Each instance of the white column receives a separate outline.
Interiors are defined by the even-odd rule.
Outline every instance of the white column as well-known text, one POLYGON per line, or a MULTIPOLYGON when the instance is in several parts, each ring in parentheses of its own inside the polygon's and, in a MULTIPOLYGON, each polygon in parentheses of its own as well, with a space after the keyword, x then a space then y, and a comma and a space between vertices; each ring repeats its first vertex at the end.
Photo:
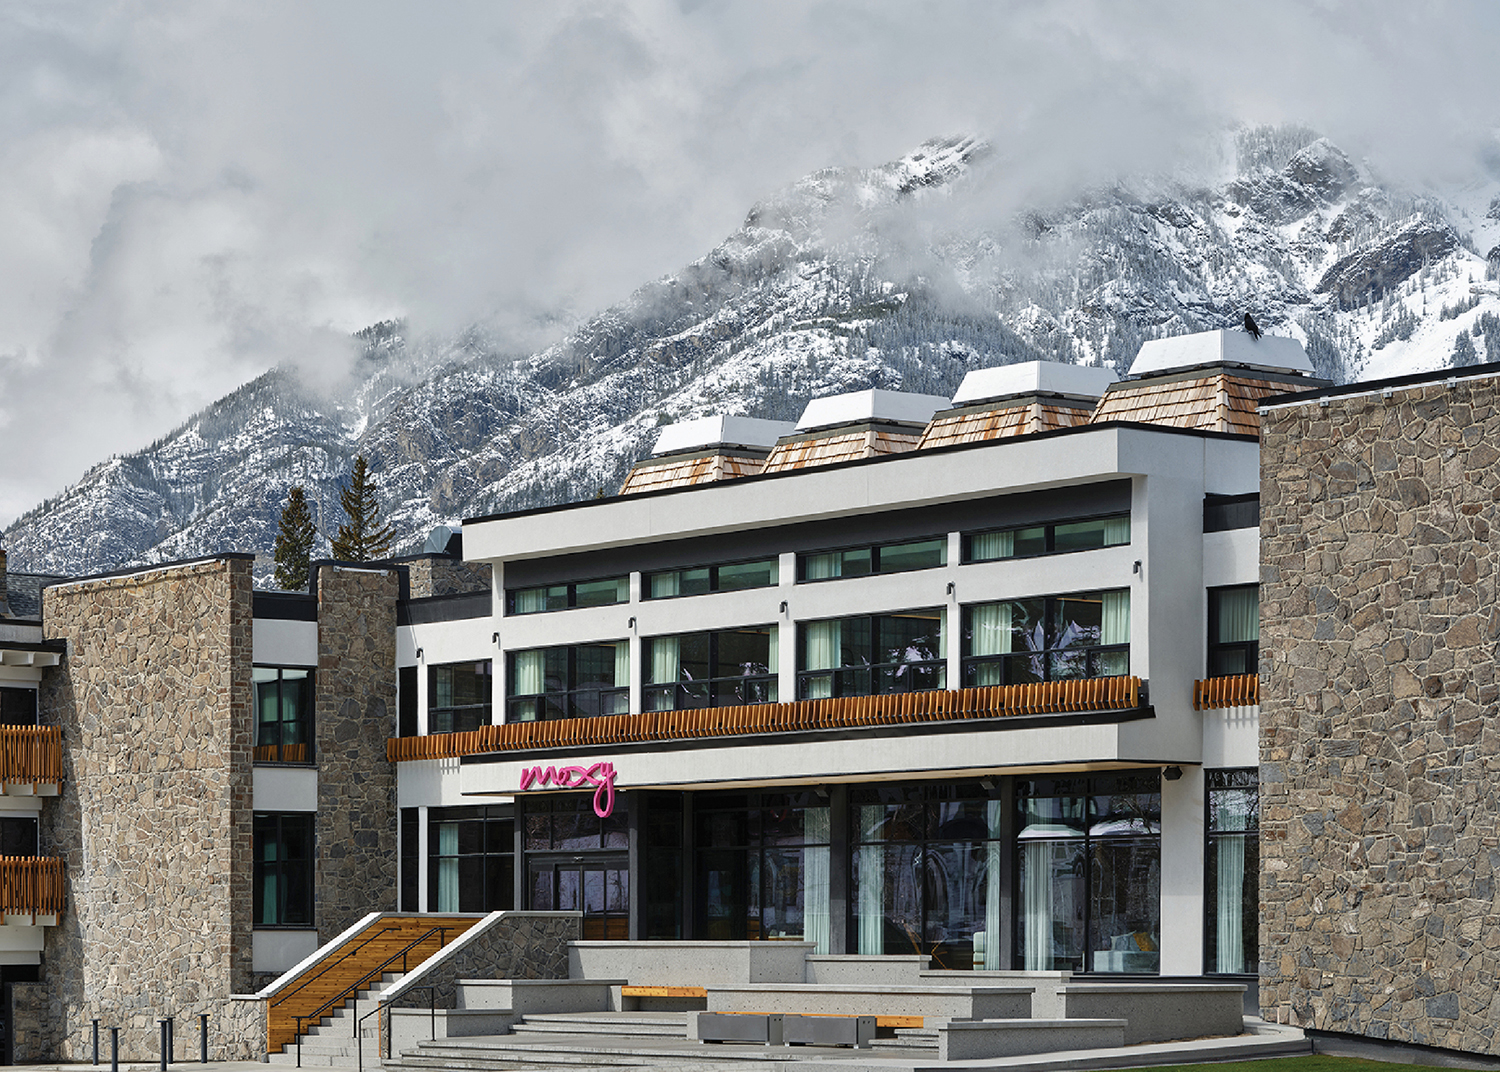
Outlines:
POLYGON ((641 602, 642 588, 642 572, 636 571, 629 574, 629 605, 631 613, 628 619, 629 626, 628 631, 630 674, 628 700, 628 712, 639 713, 643 711, 643 696, 642 683, 644 675, 643 662, 643 645, 640 637, 638 624, 635 612, 641 602))
POLYGON ((961 562, 962 537, 959 531, 948 533, 948 568, 944 571, 949 580, 945 586, 947 615, 945 627, 947 689, 956 689, 964 686, 961 675, 962 657, 962 618, 956 568, 961 562))
POLYGON ((1161 975, 1200 975, 1203 970, 1205 802, 1203 767, 1183 766, 1181 779, 1173 780, 1162 779, 1161 892, 1161 975))
POLYGON ((418 911, 426 912, 431 910, 428 901, 428 873, 429 869, 428 820, 428 806, 419 806, 418 811, 418 853, 419 857, 418 868, 417 893, 418 911))
POLYGON ((796 579, 796 553, 781 553, 778 558, 778 593, 781 601, 778 605, 778 702, 789 702, 797 699, 797 647, 794 592, 796 579), (782 602, 788 609, 784 612, 779 611, 782 602))

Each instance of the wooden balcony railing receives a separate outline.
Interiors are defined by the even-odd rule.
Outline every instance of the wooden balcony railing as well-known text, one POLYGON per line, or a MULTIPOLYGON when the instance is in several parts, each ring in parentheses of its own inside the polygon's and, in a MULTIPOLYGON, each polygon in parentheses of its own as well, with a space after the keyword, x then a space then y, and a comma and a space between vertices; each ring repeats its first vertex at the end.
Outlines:
POLYGON ((55 726, 6 726, 0 726, 0 782, 43 784, 60 784, 63 778, 61 730, 55 726))
POLYGON ((1001 718, 1023 715, 1134 709, 1140 706, 1141 679, 1123 676, 1027 685, 1003 686, 621 715, 491 725, 467 732, 389 739, 387 757, 393 761, 439 759, 491 752, 690 738, 775 733, 899 723, 1001 718))
POLYGON ((1204 710, 1256 705, 1260 703, 1260 689, 1258 673, 1243 674, 1195 680, 1193 704, 1195 710, 1204 710))
POLYGON ((0 912, 9 915, 29 915, 34 918, 39 915, 61 915, 64 904, 64 867, 61 858, 0 856, 0 912))

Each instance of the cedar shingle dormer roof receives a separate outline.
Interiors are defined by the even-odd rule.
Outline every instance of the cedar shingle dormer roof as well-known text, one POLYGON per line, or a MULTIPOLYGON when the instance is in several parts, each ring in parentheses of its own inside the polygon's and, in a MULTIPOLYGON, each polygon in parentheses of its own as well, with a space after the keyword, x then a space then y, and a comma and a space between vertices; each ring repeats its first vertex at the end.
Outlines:
POLYGON ((767 460, 763 471, 769 473, 905 452, 916 448, 921 437, 921 430, 910 426, 881 426, 873 424, 848 426, 784 438, 775 448, 767 460))
POLYGON ((937 412, 925 431, 919 446, 924 449, 1032 434, 1087 424, 1097 401, 1116 376, 1108 369, 1041 360, 981 369, 968 373, 954 398, 953 408, 937 412))
POLYGON ((757 474, 764 469, 766 458, 764 454, 747 454, 707 451, 695 454, 648 459, 636 464, 627 477, 619 493, 629 494, 666 488, 713 482, 757 474))
POLYGON ((1239 434, 1258 435, 1260 426, 1257 408, 1260 400, 1268 396, 1316 386, 1321 382, 1302 378, 1239 370, 1203 369, 1160 378, 1121 382, 1100 400, 1091 422, 1128 421, 1239 434))
POLYGON ((791 423, 730 416, 712 416, 664 426, 658 435, 653 455, 636 463, 624 482, 620 494, 630 494, 667 488, 728 480, 761 472, 768 454, 782 434, 791 430, 791 423))
POLYGON ((958 408, 936 413, 917 446, 923 449, 1023 435, 1088 424, 1093 407, 1086 403, 1073 404, 1071 400, 1037 398, 1014 399, 999 403, 958 408))

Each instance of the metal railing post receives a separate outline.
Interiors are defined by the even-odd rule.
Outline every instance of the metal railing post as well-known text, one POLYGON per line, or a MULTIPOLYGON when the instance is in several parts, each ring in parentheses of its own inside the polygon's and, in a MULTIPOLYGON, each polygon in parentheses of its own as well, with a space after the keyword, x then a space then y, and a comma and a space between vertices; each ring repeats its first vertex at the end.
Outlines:
POLYGON ((296 1067, 302 1068, 302 1026, 303 1016, 297 1016, 297 1056, 296 1067))
POLYGON ((165 1019, 159 1019, 160 1037, 160 1068, 161 1072, 166 1072, 168 1065, 168 1056, 167 1052, 168 1042, 168 1021, 165 1019))
POLYGON ((169 1063, 174 1059, 175 1045, 175 1026, 174 1017, 170 1016, 166 1018, 166 1055, 169 1063))
POLYGON ((92 1064, 96 1066, 99 1064, 99 1019, 97 1017, 91 1021, 92 1025, 92 1064))
POLYGON ((109 1030, 111 1034, 111 1072, 119 1072, 118 1038, 119 1034, 119 1027, 111 1027, 109 1030))
POLYGON ((209 1014, 203 1013, 199 1015, 200 1023, 200 1063, 204 1064, 208 1063, 208 1030, 209 1014))

